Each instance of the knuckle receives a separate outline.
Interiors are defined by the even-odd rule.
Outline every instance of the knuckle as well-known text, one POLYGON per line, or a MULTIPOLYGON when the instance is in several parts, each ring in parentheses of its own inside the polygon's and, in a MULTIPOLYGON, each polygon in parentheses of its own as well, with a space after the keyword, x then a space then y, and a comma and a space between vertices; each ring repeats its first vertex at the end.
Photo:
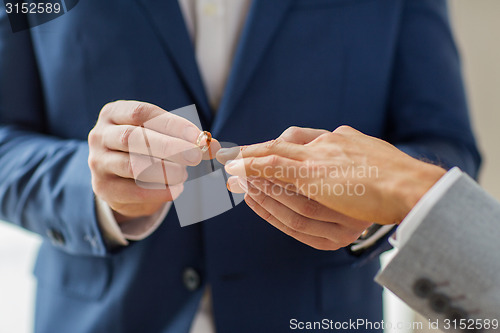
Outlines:
POLYGON ((281 136, 282 139, 288 140, 295 137, 300 134, 300 132, 303 130, 299 127, 295 126, 291 126, 285 130, 281 136))
POLYGON ((173 127, 175 126, 175 122, 173 122, 173 119, 172 114, 168 113, 166 113, 166 116, 161 118, 164 118, 163 128, 164 128, 165 133, 167 133, 170 131, 171 127, 173 127))
POLYGON ((247 165, 245 171, 247 173, 251 172, 250 173, 251 175, 256 177, 260 177, 262 176, 260 168, 261 163, 258 163, 256 159, 252 157, 247 160, 247 165))
POLYGON ((278 138, 269 141, 264 144, 264 148, 269 151, 271 151, 277 148, 283 141, 283 139, 282 138, 278 138))
POLYGON ((125 158, 121 160, 121 165, 120 167, 124 175, 129 177, 133 177, 134 173, 134 168, 130 158, 125 158))
POLYGON ((291 229, 302 232, 303 231, 307 228, 307 224, 305 219, 302 216, 298 215, 294 215, 290 218, 289 223, 289 225, 291 229))
POLYGON ((89 146, 93 146, 95 144, 96 140, 96 131, 94 127, 89 133, 88 136, 88 140, 89 146))
POLYGON ((342 136, 342 134, 341 133, 337 133, 333 132, 332 133, 328 132, 328 133, 321 134, 316 140, 317 141, 329 141, 336 138, 341 138, 342 136))
POLYGON ((270 223, 272 222, 273 218, 272 214, 271 213, 267 211, 263 211, 261 217, 266 221, 270 223))
POLYGON ((311 217, 316 216, 320 208, 319 203, 318 203, 315 201, 308 199, 303 204, 299 212, 305 216, 307 216, 311 217))
POLYGON ((271 155, 266 158, 268 160, 264 161, 266 162, 266 165, 268 165, 272 167, 276 167, 279 163, 279 156, 275 155, 271 155))
POLYGON ((237 147, 231 148, 234 149, 233 154, 233 158, 242 158, 248 157, 247 150, 250 149, 250 146, 238 146, 240 147, 235 148, 237 147))
POLYGON ((108 102, 102 107, 100 113, 100 118, 101 116, 105 118, 109 116, 109 115, 112 111, 113 110, 116 103, 117 102, 108 102))
POLYGON ((121 132, 119 140, 120 140, 120 144, 124 147, 128 147, 129 145, 129 140, 131 135, 133 131, 133 127, 129 126, 126 126, 121 132))
POLYGON ((167 143, 165 143, 160 146, 161 147, 160 149, 161 157, 164 159, 169 159, 173 157, 172 147, 167 143))
POLYGON ((269 197, 263 194, 260 190, 256 190, 253 198, 259 205, 265 209, 268 209, 269 207, 269 197))
POLYGON ((142 125, 147 117, 150 111, 150 107, 148 104, 144 103, 140 103, 135 106, 132 109, 130 113, 130 119, 132 123, 138 125, 142 125))
POLYGON ((89 131, 88 138, 89 147, 91 150, 94 146, 98 145, 101 140, 101 136, 99 133, 99 132, 95 126, 90 132, 89 131))
POLYGON ((348 134, 354 132, 352 131, 356 131, 350 126, 346 125, 342 125, 338 127, 333 131, 333 133, 342 134, 348 134))
POLYGON ((90 153, 92 154, 89 154, 88 162, 89 168, 92 170, 90 171, 95 171, 97 169, 98 165, 98 160, 99 159, 95 158, 94 154, 90 153))

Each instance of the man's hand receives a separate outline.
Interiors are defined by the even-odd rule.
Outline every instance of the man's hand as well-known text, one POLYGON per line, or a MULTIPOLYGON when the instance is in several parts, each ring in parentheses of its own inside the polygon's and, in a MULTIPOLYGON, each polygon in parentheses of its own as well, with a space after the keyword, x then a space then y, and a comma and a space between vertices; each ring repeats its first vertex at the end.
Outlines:
MULTIPOLYGON (((226 165, 226 172, 241 177, 256 177, 279 181, 290 186, 289 190, 299 193, 340 213, 362 221, 370 221, 380 224, 389 224, 400 223, 410 210, 423 195, 445 172, 442 168, 413 159, 385 141, 368 136, 347 126, 342 126, 332 132, 322 134, 306 144, 295 144, 279 139, 264 143, 239 148, 240 157, 226 165)), ((219 155, 237 155, 234 150, 229 152, 222 149, 219 155)))
MULTIPOLYGON (((320 250, 336 250, 346 246, 358 239, 365 229, 369 227, 371 223, 355 219, 333 210, 301 194, 290 184, 274 179, 269 180, 255 177, 246 178, 233 176, 228 179, 228 188, 234 192, 246 192, 245 198, 246 204, 261 217, 279 230, 305 244, 320 250)), ((325 130, 291 127, 280 135, 278 139, 287 142, 302 145, 307 144, 322 135, 330 132, 325 130)), ((228 150, 221 150, 217 155, 218 160, 223 163, 235 158, 240 154, 240 148, 228 150)))
POLYGON ((333 210, 290 189, 289 184, 284 184, 277 180, 270 181, 262 178, 249 178, 245 181, 240 180, 238 185, 232 184, 237 177, 230 177, 228 188, 243 188, 246 193, 245 198, 246 203, 254 212, 279 230, 305 244, 320 250, 336 250, 353 243, 372 223, 355 219, 333 210))
POLYGON ((135 217, 151 215, 161 208, 164 203, 175 199, 183 190, 183 184, 187 177, 186 166, 195 166, 204 158, 210 158, 221 147, 215 139, 208 150, 204 155, 195 143, 201 131, 194 124, 183 118, 168 112, 152 104, 134 101, 118 101, 104 105, 96 125, 89 134, 89 165, 91 170, 93 190, 97 196, 107 202, 114 212, 118 222, 123 222, 135 217))

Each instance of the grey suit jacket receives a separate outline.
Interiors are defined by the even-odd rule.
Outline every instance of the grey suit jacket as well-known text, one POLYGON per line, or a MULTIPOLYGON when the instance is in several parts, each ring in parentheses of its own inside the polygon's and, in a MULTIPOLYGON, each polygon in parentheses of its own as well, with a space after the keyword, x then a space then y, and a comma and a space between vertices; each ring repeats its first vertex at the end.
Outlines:
POLYGON ((500 204, 470 178, 464 174, 451 186, 445 194, 433 207, 419 226, 386 267, 378 273, 375 280, 390 290, 419 313, 433 322, 438 321, 441 329, 451 332, 461 332, 460 323, 466 323, 468 328, 474 326, 477 332, 499 332, 500 328, 484 327, 485 319, 500 321, 500 204))

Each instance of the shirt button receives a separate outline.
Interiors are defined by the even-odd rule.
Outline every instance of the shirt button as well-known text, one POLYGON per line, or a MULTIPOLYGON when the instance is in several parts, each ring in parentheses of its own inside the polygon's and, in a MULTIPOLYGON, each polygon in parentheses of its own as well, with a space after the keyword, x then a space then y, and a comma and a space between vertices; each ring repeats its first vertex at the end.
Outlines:
POLYGON ((190 291, 194 291, 199 288, 201 283, 201 279, 199 273, 195 270, 193 268, 189 267, 184 270, 183 275, 183 283, 186 289, 190 291))
POLYGON ((425 278, 422 278, 417 280, 414 284, 413 289, 414 294, 421 298, 426 298, 432 293, 435 288, 435 284, 430 280, 425 278))
POLYGON ((218 14, 219 12, 219 7, 213 2, 208 2, 203 5, 203 13, 208 16, 214 16, 218 14))
POLYGON ((53 245, 58 246, 64 246, 65 244, 65 239, 61 232, 55 229, 48 229, 46 233, 53 245))
POLYGON ((430 296, 429 301, 430 306, 433 311, 437 313, 442 313, 446 312, 449 308, 450 304, 450 299, 446 295, 439 293, 435 293, 430 296))

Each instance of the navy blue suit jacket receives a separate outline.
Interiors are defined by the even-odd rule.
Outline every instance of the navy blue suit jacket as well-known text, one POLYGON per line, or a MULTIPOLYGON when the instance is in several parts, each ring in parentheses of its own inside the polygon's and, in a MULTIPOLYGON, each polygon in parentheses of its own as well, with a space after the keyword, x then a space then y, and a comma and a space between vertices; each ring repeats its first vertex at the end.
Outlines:
POLYGON ((288 332, 290 319, 312 321, 326 318, 337 321, 361 318, 376 321, 382 319, 381 290, 371 281, 379 266, 376 259, 362 266, 354 266, 358 259, 345 251, 323 252, 308 247, 274 229, 243 204, 204 223, 182 228, 172 210, 157 231, 148 238, 114 252, 107 250, 96 220, 94 199, 87 162, 88 154, 87 136, 105 103, 119 99, 132 99, 154 103, 168 111, 195 103, 201 114, 203 126, 220 140, 248 144, 275 138, 290 125, 331 129, 345 123, 370 135, 384 138, 413 156, 429 159, 448 167, 456 165, 475 176, 480 162, 469 122, 457 52, 451 34, 444 0, 255 0, 238 46, 223 100, 216 115, 209 107, 190 41, 177 0, 82 0, 71 11, 52 21, 29 30, 13 33, 3 10, 0 16, 0 218, 45 236, 34 272, 38 279, 36 326, 37 332, 187 332, 205 284, 211 284, 215 321, 219 333, 288 332), (188 290, 182 280, 188 266, 198 272, 201 282, 196 290, 188 290))

